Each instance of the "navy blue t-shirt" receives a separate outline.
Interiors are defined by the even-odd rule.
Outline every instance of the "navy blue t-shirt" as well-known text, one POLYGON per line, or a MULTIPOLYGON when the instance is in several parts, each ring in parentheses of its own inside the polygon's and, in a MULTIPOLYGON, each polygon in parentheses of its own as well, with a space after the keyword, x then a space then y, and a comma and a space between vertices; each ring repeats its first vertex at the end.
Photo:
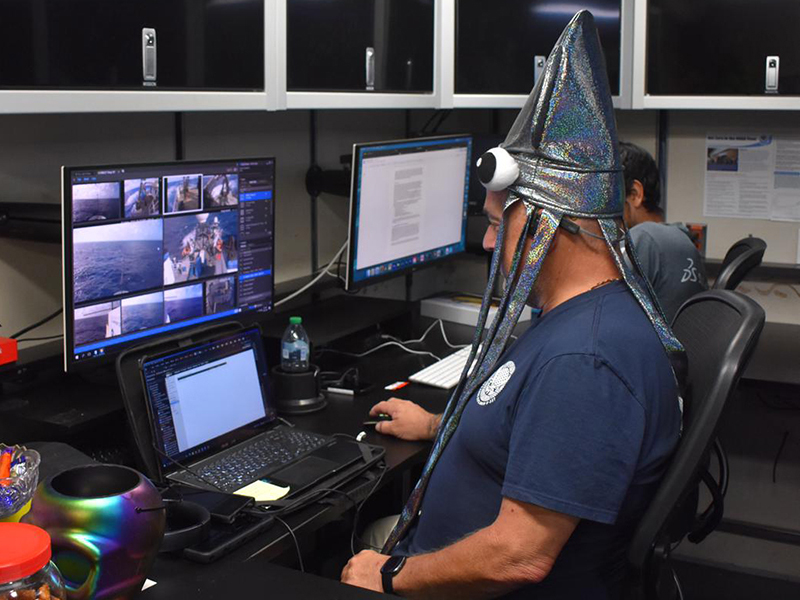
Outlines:
POLYGON ((438 550, 495 521, 503 496, 581 518, 545 581, 516 591, 508 598, 613 598, 625 570, 627 542, 655 490, 680 434, 680 412, 675 383, 666 353, 644 312, 622 282, 615 282, 572 298, 541 317, 503 354, 494 373, 468 403, 459 426, 432 474, 416 525, 398 547, 396 552, 412 555, 438 550))

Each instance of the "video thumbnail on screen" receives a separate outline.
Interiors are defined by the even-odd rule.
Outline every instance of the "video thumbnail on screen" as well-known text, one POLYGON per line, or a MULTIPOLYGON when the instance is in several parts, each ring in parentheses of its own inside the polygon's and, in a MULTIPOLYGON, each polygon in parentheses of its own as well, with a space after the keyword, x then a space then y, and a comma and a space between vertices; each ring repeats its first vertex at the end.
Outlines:
POLYGON ((206 314, 212 314, 222 312, 233 309, 236 305, 235 282, 235 277, 231 276, 222 278, 210 280, 206 282, 206 314))
POLYGON ((77 345, 88 343, 121 335, 121 301, 114 301, 74 309, 74 321, 75 343, 77 345))
POLYGON ((205 209, 230 207, 238 205, 238 187, 239 179, 238 175, 232 174, 220 174, 218 175, 208 175, 204 176, 203 181, 204 190, 203 195, 205 209))
POLYGON ((164 296, 162 291, 129 298, 121 300, 122 326, 123 333, 128 333, 158 327, 164 323, 164 296))
POLYGON ((157 218, 91 227, 78 228, 73 231, 74 253, 74 302, 79 303, 162 286, 162 221, 157 218))
POLYGON ((200 210, 201 206, 201 189, 202 175, 183 175, 164 177, 167 192, 165 213, 174 213, 200 210))
POLYGON ((165 300, 165 323, 171 323, 201 316, 203 315, 203 284, 197 284, 167 290, 164 292, 165 300))
POLYGON ((165 285, 234 272, 238 269, 238 210, 210 213, 201 213, 165 219, 164 226, 164 281, 165 285))
POLYGON ((120 218, 120 182, 104 182, 100 183, 80 184, 72 186, 72 213, 73 223, 83 223, 92 221, 115 220, 120 218))
POLYGON ((160 215, 161 211, 161 204, 160 185, 159 178, 149 178, 125 180, 124 185, 125 198, 124 203, 124 216, 126 219, 143 218, 160 215))

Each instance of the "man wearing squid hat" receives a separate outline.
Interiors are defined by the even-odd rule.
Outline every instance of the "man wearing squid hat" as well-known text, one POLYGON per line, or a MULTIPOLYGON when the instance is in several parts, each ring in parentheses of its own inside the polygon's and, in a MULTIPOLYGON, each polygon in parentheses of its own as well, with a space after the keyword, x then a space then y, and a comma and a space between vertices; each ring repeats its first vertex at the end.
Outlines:
POLYGON ((681 415, 676 373, 681 372, 683 353, 639 268, 623 223, 624 189, 613 110, 602 51, 592 15, 584 10, 575 16, 558 39, 541 76, 503 144, 485 154, 478 163, 478 173, 487 190, 485 209, 490 222, 483 245, 495 253, 468 365, 443 414, 434 416, 410 402, 395 399, 377 404, 371 411, 389 413, 393 420, 380 423, 377 431, 407 439, 432 439, 434 443, 422 475, 381 552, 363 551, 351 559, 341 575, 344 582, 406 597, 443 598, 617 598, 622 594, 628 541, 656 488, 679 437, 681 415), (510 346, 511 333, 526 303, 541 312, 529 329, 510 346), (485 328, 492 290, 501 271, 507 282, 495 319, 485 328))

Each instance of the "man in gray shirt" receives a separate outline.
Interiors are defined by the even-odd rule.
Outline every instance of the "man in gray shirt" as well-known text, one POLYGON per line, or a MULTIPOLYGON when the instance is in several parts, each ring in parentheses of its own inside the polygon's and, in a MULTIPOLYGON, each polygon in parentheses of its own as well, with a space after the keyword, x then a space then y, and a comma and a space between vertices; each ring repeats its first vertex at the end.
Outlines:
POLYGON ((679 308, 688 298, 708 288, 703 260, 690 238, 688 230, 681 224, 664 224, 664 212, 660 205, 660 183, 658 169, 653 159, 647 151, 631 143, 620 142, 620 152, 624 170, 626 193, 624 220, 630 231, 635 250, 645 274, 652 285, 668 321, 671 322, 679 308))

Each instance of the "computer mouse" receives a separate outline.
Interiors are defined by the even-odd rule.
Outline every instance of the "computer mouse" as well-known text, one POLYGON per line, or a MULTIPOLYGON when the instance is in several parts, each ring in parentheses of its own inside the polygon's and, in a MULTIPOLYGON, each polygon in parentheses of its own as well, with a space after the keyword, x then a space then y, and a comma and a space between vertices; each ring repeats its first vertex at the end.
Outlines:
POLYGON ((382 421, 392 421, 392 416, 388 414, 384 413, 380 413, 376 415, 369 420, 366 421, 362 424, 367 425, 371 425, 373 426, 382 421))

